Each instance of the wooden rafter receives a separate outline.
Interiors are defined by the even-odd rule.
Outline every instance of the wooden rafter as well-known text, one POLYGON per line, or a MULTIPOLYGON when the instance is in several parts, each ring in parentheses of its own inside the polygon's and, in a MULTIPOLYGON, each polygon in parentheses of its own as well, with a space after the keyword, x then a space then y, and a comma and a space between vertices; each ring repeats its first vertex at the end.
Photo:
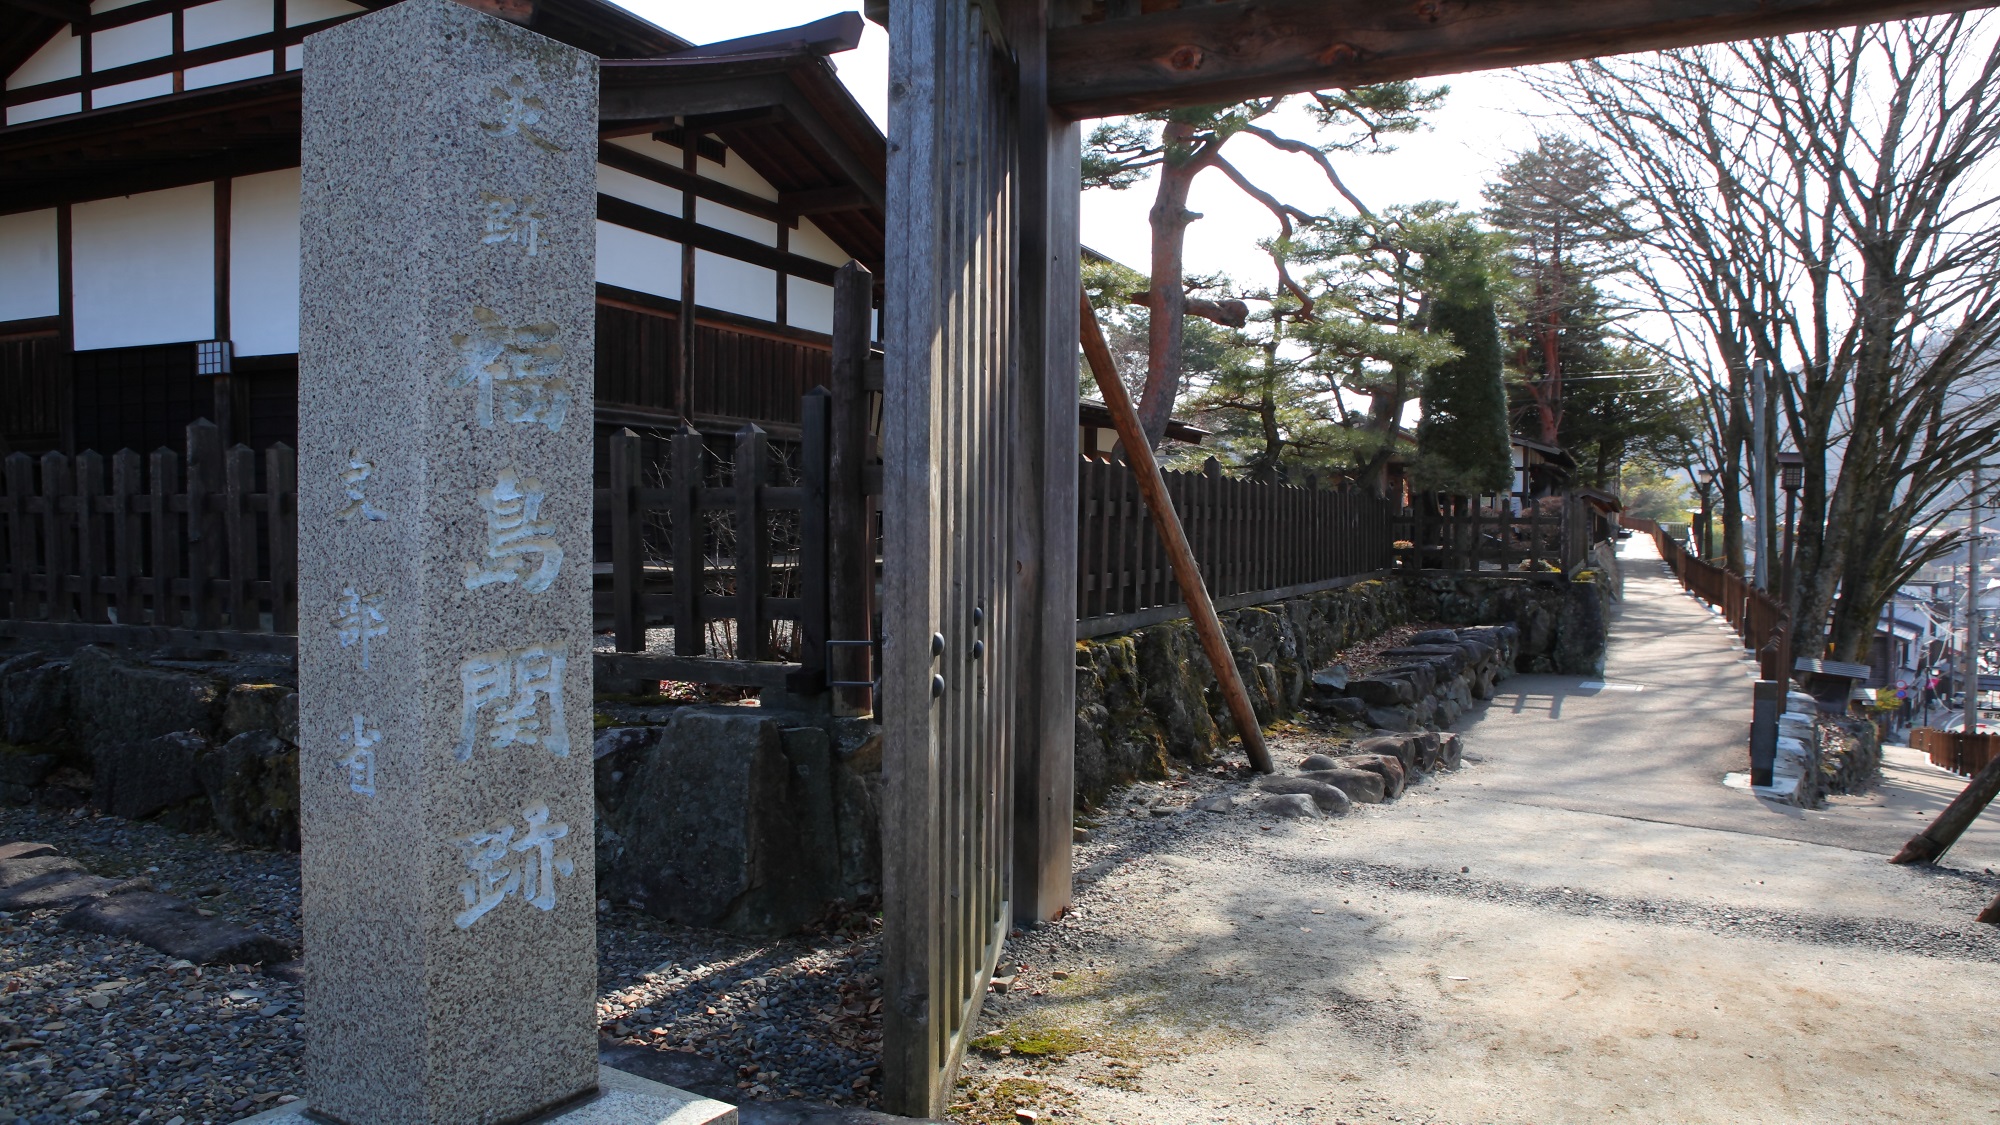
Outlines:
POLYGON ((1991 7, 1997 0, 1389 0, 1239 0, 1221 3, 1189 3, 1177 9, 1055 29, 1049 33, 1050 105, 1073 120, 1249 98, 1782 34, 1991 7))

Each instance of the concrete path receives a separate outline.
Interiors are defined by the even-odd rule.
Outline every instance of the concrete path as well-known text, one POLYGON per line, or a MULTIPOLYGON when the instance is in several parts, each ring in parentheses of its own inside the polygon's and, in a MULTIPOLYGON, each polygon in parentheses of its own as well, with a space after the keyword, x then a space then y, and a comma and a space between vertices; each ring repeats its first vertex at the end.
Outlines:
MULTIPOLYGON (((1603 688, 1569 676, 1518 677, 1460 728, 1479 763, 1340 821, 1274 822, 1243 814, 1113 819, 1079 859, 1092 876, 1072 917, 1020 939, 1013 955, 1030 966, 1011 993, 991 998, 981 1024, 998 1032, 968 1066, 961 1119, 984 1121, 1015 1104, 1089 1122, 1874 1122, 2000 1122, 2000 935, 1970 919, 2000 887, 2000 823, 1991 815, 1936 870, 1893 869, 1884 859, 1963 783, 1906 756, 1878 793, 1804 813, 1722 785, 1723 774, 1743 769, 1751 679, 1733 640, 1649 558, 1630 557, 1603 688)), ((1295 762, 1317 743, 1299 733, 1276 740, 1280 762, 1295 762)))

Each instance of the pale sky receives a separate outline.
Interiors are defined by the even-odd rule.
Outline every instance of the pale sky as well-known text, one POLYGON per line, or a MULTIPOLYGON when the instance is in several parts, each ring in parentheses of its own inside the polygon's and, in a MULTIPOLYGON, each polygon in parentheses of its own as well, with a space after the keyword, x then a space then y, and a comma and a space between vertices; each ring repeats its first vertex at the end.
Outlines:
MULTIPOLYGON (((1377 156, 1347 156, 1336 161, 1344 181, 1371 208, 1439 199, 1476 209, 1481 188, 1512 151, 1532 144, 1536 121, 1526 109, 1540 104, 1505 71, 1437 80, 1453 90, 1427 132, 1397 139, 1398 152, 1377 156)), ((1228 273, 1246 288, 1260 288, 1270 283, 1270 263, 1255 243, 1278 232, 1270 214, 1212 169, 1196 181, 1190 206, 1206 217, 1189 227, 1186 262, 1189 273, 1228 273)), ((734 4, 680 0, 618 0, 628 8, 692 42, 707 43, 801 24, 854 6, 820 0, 764 0, 734 4)), ((1143 271, 1147 263, 1152 186, 1148 182, 1119 193, 1100 190, 1085 193, 1081 218, 1084 241, 1097 250, 1143 271)), ((1309 158, 1272 151, 1255 138, 1237 137, 1224 152, 1250 179, 1280 198, 1309 210, 1325 209, 1339 198, 1309 158)), ((833 57, 840 76, 880 126, 886 117, 887 35, 869 22, 860 48, 833 57)), ((1305 128, 1286 128, 1288 114, 1282 111, 1266 124, 1300 139, 1312 139, 1305 128)))

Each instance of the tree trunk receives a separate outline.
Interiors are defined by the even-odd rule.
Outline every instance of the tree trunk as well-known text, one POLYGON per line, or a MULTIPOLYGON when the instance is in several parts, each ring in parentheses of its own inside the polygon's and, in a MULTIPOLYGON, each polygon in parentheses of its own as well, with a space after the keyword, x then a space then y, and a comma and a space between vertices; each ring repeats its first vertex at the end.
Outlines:
POLYGON ((1157 448, 1171 419, 1183 374, 1183 341, 1186 298, 1184 287, 1184 247, 1186 228, 1198 215, 1189 211, 1186 206, 1193 179, 1204 166, 1203 157, 1194 149, 1195 128, 1173 121, 1164 125, 1165 154, 1160 165, 1157 197, 1150 213, 1151 239, 1148 350, 1148 370, 1136 412, 1150 447, 1157 448))

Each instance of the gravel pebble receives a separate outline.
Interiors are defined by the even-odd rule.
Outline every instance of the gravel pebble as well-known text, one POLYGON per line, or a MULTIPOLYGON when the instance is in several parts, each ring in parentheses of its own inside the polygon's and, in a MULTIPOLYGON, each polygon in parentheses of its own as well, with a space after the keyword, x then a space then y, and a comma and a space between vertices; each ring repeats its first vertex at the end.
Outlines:
MULTIPOLYGON (((60 929, 60 911, 21 912, 0 918, 0 1124, 118 1121, 219 1125, 300 1096, 302 986, 246 966, 191 966, 134 942, 60 929)), ((874 1107, 880 1054, 879 911, 871 907, 833 910, 811 934, 763 941, 672 925, 621 909, 599 914, 601 1032, 612 1040, 699 1055, 735 1073, 738 1100, 806 1099, 874 1107)), ((244 847, 212 834, 191 835, 162 825, 31 808, 0 808, 0 841, 43 841, 106 877, 146 877, 154 887, 295 945, 299 940, 298 856, 244 847)))

